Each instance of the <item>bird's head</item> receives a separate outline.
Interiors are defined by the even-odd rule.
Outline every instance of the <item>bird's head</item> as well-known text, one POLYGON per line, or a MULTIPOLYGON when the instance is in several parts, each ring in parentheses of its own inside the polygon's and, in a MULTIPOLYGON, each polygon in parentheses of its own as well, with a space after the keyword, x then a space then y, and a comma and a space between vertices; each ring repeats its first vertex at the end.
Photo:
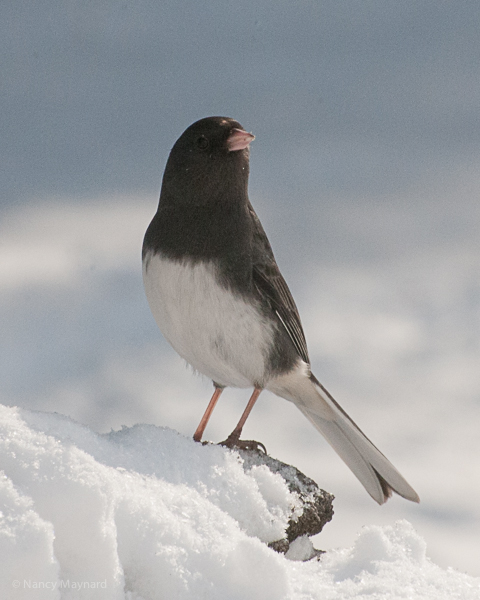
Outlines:
POLYGON ((249 146, 255 135, 244 130, 240 123, 228 117, 208 117, 194 123, 184 131, 173 147, 166 165, 162 188, 162 195, 168 195, 171 202, 171 194, 175 195, 178 202, 192 202, 196 204, 205 204, 225 194, 226 190, 246 193, 249 173, 249 146))

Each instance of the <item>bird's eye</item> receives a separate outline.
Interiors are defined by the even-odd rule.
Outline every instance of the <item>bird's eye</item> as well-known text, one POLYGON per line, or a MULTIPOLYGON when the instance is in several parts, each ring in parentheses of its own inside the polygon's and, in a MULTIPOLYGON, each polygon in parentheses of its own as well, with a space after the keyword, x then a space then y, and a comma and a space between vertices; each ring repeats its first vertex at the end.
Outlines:
POLYGON ((209 143, 208 139, 204 136, 201 136, 197 138, 196 142, 197 146, 200 150, 204 150, 208 148, 209 144, 209 143))

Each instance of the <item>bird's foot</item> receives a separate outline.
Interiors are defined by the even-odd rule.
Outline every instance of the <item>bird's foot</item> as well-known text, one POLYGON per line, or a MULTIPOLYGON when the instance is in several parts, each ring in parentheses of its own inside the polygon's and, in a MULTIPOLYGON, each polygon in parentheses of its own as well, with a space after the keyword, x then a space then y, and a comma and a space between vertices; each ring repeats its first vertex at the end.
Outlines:
POLYGON ((226 439, 218 444, 230 448, 235 448, 243 450, 255 450, 261 452, 267 453, 265 446, 260 442, 252 440, 240 440, 239 436, 232 434, 226 439))

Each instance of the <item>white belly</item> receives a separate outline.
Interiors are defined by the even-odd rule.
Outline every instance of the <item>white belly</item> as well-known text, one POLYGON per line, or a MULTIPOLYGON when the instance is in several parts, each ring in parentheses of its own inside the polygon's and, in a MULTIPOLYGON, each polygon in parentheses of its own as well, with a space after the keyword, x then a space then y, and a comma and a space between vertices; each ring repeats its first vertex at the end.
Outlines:
POLYGON ((221 385, 239 387, 264 386, 268 377, 266 362, 274 335, 273 324, 265 319, 255 307, 241 299, 234 298, 230 292, 217 283, 215 264, 197 264, 173 261, 151 254, 146 256, 143 268, 144 284, 148 301, 155 320, 166 339, 178 353, 196 370, 221 385))

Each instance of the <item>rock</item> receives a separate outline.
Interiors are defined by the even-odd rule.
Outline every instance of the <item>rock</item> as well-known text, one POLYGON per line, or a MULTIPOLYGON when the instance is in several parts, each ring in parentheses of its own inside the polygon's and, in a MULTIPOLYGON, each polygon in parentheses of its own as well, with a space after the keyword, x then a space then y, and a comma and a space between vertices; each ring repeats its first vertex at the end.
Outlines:
POLYGON ((284 479, 290 491, 297 495, 303 507, 303 513, 299 516, 295 515, 289 522, 284 539, 270 543, 269 546, 278 552, 285 553, 293 560, 308 560, 324 552, 315 549, 308 538, 321 532, 325 524, 331 520, 334 514, 333 507, 334 496, 318 487, 316 483, 301 472, 295 467, 274 459, 258 449, 251 450, 237 450, 244 461, 243 465, 246 472, 254 466, 263 465, 267 466, 272 472, 277 473, 284 479))

